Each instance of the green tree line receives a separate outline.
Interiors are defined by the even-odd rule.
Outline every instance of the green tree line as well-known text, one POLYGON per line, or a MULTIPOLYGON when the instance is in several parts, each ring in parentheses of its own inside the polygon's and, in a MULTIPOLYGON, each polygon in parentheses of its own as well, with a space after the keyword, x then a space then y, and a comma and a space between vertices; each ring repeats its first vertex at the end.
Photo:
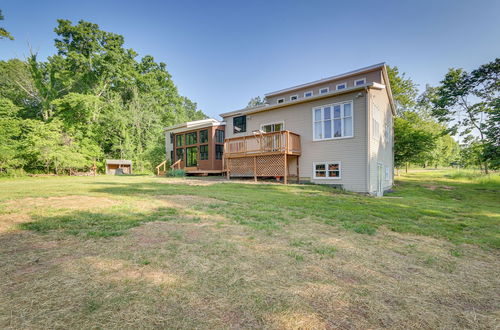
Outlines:
MULTIPOLYGON (((83 20, 74 25, 70 20, 57 20, 55 45, 56 53, 41 62, 33 52, 27 59, 13 59, 0 62, 0 169, 0 174, 25 172, 68 173, 74 171, 88 171, 95 160, 101 167, 105 158, 121 158, 133 160, 136 170, 151 171, 155 165, 165 159, 163 128, 181 122, 206 118, 194 102, 180 95, 164 63, 159 63, 151 56, 138 57, 134 49, 125 49, 123 36, 101 30, 98 25, 83 20)), ((12 38, 7 31, 3 30, 2 35, 12 38)))
POLYGON ((388 71, 391 87, 398 112, 394 122, 395 164, 398 168, 412 164, 422 166, 445 166, 456 165, 464 167, 478 167, 487 174, 490 169, 500 169, 500 100, 499 96, 500 86, 500 58, 485 64, 470 72, 460 69, 451 68, 437 87, 426 86, 425 91, 419 95, 417 85, 396 67, 389 67, 388 71), (461 141, 460 145, 453 137, 459 137, 461 141))

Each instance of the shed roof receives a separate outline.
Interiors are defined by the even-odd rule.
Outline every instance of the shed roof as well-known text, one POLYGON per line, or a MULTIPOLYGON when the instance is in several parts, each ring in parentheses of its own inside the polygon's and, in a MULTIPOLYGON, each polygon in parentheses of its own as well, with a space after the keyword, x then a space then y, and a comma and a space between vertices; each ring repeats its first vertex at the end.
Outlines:
POLYGON ((117 165, 132 165, 132 161, 130 160, 123 160, 107 159, 106 161, 106 165, 110 164, 117 165))

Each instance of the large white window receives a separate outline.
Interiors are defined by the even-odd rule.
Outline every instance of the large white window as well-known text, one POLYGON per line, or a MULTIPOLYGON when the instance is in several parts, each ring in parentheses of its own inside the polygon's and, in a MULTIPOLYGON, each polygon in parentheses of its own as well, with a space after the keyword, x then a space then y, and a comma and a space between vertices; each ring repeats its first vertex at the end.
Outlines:
POLYGON ((353 102, 351 101, 346 102, 331 104, 313 108, 313 140, 315 141, 332 139, 349 137, 353 137, 353 102))
POLYGON ((327 162, 313 162, 313 179, 341 179, 341 163, 338 161, 331 161, 327 162))

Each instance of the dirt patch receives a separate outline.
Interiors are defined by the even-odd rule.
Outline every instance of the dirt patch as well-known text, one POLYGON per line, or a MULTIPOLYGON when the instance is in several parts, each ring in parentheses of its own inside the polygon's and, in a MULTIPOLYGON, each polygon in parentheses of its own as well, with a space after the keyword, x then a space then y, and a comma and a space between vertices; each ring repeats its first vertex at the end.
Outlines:
POLYGON ((10 231, 15 230, 18 224, 32 221, 31 217, 29 215, 25 214, 18 214, 12 213, 10 214, 6 214, 0 215, 0 233, 2 233, 10 231))
POLYGON ((174 283, 179 279, 175 276, 162 271, 156 270, 149 266, 142 266, 130 265, 123 261, 106 258, 99 258, 91 257, 89 258, 85 258, 85 262, 92 268, 103 276, 105 280, 112 281, 123 281, 138 280, 150 283, 155 285, 166 284, 172 284, 174 283))

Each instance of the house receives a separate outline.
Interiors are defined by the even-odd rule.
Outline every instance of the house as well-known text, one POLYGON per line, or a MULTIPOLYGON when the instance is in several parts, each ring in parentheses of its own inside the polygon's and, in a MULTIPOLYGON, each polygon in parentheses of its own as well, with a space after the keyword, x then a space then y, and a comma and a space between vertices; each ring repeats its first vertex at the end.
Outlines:
POLYGON ((233 111, 221 114, 226 126, 226 135, 224 151, 224 165, 228 177, 262 177, 267 176, 282 177, 285 183, 290 179, 338 186, 350 191, 381 195, 393 185, 393 119, 395 109, 385 63, 381 63, 353 71, 265 94, 266 104, 261 106, 233 111))
POLYGON ((132 174, 132 161, 130 160, 125 160, 121 159, 119 160, 109 159, 105 161, 106 167, 106 174, 110 175, 121 174, 132 174))
POLYGON ((184 169, 187 173, 207 175, 210 174, 221 174, 223 170, 223 153, 225 134, 225 123, 212 119, 205 119, 203 120, 193 121, 178 125, 166 128, 165 130, 166 151, 167 159, 171 163, 173 168, 184 169))

